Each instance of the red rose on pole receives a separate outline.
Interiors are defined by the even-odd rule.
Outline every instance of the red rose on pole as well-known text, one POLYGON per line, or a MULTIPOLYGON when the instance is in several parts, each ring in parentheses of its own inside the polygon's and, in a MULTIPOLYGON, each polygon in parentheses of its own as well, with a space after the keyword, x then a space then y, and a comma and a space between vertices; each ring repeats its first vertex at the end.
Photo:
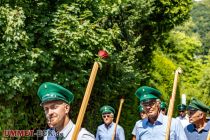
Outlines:
POLYGON ((99 57, 104 59, 109 57, 108 53, 106 53, 108 52, 104 50, 100 50, 98 53, 98 55, 99 57))

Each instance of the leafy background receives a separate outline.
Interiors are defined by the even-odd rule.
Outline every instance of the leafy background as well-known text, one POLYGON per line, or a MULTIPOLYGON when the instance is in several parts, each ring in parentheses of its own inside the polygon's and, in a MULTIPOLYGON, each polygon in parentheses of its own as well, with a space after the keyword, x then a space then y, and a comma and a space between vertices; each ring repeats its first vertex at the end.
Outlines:
MULTIPOLYGON (((163 100, 169 102, 173 84, 174 72, 179 66, 183 69, 183 73, 179 79, 179 85, 177 93, 176 106, 181 102, 180 98, 183 93, 187 95, 187 102, 191 97, 195 97, 210 106, 209 98, 210 92, 210 58, 209 54, 210 18, 210 4, 208 0, 204 0, 200 2, 196 2, 189 0, 152 0, 148 1, 144 0, 58 0, 0 0, 0 7, 0 96, 0 131, 10 129, 44 129, 46 126, 44 114, 37 96, 37 90, 40 84, 47 81, 55 82, 62 85, 73 92, 75 96, 75 100, 71 105, 71 118, 75 123, 93 64, 97 57, 97 52, 102 49, 107 51, 110 56, 103 65, 102 69, 98 71, 95 83, 87 109, 83 123, 84 127, 94 134, 96 133, 97 126, 102 123, 101 116, 99 109, 102 105, 109 104, 118 110, 120 97, 124 97, 125 99, 119 124, 123 126, 126 134, 126 139, 130 139, 132 130, 135 123, 139 118, 137 107, 140 104, 134 93, 139 86, 147 85, 159 89, 163 95, 163 100)), ((174 116, 177 115, 175 107, 174 116)))

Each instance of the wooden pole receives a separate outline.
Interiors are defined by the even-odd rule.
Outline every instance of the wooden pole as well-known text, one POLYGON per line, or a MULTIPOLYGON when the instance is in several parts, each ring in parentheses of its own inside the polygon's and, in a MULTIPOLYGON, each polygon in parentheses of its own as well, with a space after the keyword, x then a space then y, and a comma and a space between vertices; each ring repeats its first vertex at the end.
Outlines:
POLYGON ((124 98, 120 99, 120 104, 118 112, 116 121, 114 129, 114 132, 112 136, 112 140, 114 140, 116 133, 116 131, 119 120, 122 108, 123 102, 124 104, 124 99, 122 99, 124 98))
POLYGON ((171 97, 168 110, 168 118, 166 131, 166 135, 165 140, 169 140, 170 134, 170 130, 172 117, 174 108, 174 104, 176 95, 176 91, 177 87, 178 77, 179 73, 183 72, 182 71, 181 68, 178 68, 175 73, 174 81, 173 86, 172 96, 171 97))
POLYGON ((75 127, 74 132, 72 136, 72 139, 70 140, 77 140, 77 137, 79 132, 81 128, 81 126, 84 116, 88 103, 92 89, 95 79, 99 66, 98 62, 94 62, 94 63, 91 74, 89 80, 86 90, 85 94, 83 98, 82 104, 80 108, 79 115, 78 115, 75 127))
POLYGON ((207 140, 210 140, 210 130, 208 133, 207 140))

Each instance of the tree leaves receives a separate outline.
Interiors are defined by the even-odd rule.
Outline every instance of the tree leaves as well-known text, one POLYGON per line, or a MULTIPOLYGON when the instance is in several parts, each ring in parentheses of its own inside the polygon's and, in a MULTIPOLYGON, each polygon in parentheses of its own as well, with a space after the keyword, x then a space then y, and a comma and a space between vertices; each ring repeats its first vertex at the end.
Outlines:
POLYGON ((71 106, 71 118, 74 122, 82 100, 93 62, 95 61, 97 52, 102 49, 107 51, 110 57, 102 64, 103 68, 99 71, 97 76, 89 105, 88 105, 86 118, 84 122, 86 128, 94 133, 98 125, 101 121, 101 116, 98 110, 103 104, 109 104, 117 109, 119 104, 119 100, 122 96, 126 98, 124 108, 121 119, 124 123, 122 125, 126 131, 127 138, 129 138, 132 125, 138 118, 137 108, 139 101, 135 98, 134 93, 138 86, 149 84, 158 88, 163 92, 166 99, 168 99, 167 91, 170 90, 173 76, 172 72, 178 62, 183 62, 183 66, 192 64, 190 61, 195 59, 192 54, 200 44, 183 33, 176 31, 170 32, 169 37, 165 43, 163 37, 167 38, 168 33, 174 26, 183 22, 188 16, 191 2, 188 0, 165 1, 157 0, 152 1, 138 0, 113 1, 101 0, 96 1, 88 0, 78 0, 72 1, 66 0, 52 1, 42 0, 30 1, 21 0, 12 2, 6 2, 9 4, 0 6, 0 46, 2 51, 0 53, 0 93, 4 98, 0 99, 1 104, 0 107, 0 117, 6 117, 10 124, 0 121, 1 130, 9 128, 16 129, 45 128, 45 123, 44 114, 41 108, 36 94, 38 87, 42 82, 51 81, 62 85, 73 92, 75 96, 74 102, 71 106), (178 34, 180 42, 176 41, 178 34))

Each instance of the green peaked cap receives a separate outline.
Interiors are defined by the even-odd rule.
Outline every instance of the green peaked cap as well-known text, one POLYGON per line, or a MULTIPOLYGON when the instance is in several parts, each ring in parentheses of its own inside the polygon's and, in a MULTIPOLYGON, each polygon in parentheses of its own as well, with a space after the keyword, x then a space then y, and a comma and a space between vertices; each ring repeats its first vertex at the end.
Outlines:
POLYGON ((192 98, 188 107, 189 110, 193 108, 193 109, 197 109, 202 111, 205 112, 209 112, 210 110, 210 108, 206 105, 204 104, 200 101, 194 98, 192 98))
POLYGON ((103 114, 107 113, 111 113, 115 114, 115 109, 108 105, 105 105, 100 108, 100 112, 103 114))
POLYGON ((49 82, 44 82, 46 83, 41 84, 38 90, 38 93, 37 93, 41 101, 41 104, 45 103, 45 102, 57 100, 61 100, 69 104, 73 101, 74 97, 73 93, 71 92, 67 89, 57 84, 49 82))
POLYGON ((186 110, 187 107, 185 106, 187 105, 181 104, 179 105, 178 106, 178 111, 182 111, 186 110))
POLYGON ((162 109, 167 109, 167 106, 165 102, 161 102, 160 107, 162 109))
POLYGON ((145 86, 141 86, 143 87, 138 88, 135 94, 138 98, 139 98, 140 102, 145 100, 152 99, 157 99, 161 97, 161 95, 160 91, 159 91, 156 89, 151 87, 145 86))
POLYGON ((138 109, 139 113, 143 112, 144 110, 142 106, 140 105, 139 104, 138 109))

